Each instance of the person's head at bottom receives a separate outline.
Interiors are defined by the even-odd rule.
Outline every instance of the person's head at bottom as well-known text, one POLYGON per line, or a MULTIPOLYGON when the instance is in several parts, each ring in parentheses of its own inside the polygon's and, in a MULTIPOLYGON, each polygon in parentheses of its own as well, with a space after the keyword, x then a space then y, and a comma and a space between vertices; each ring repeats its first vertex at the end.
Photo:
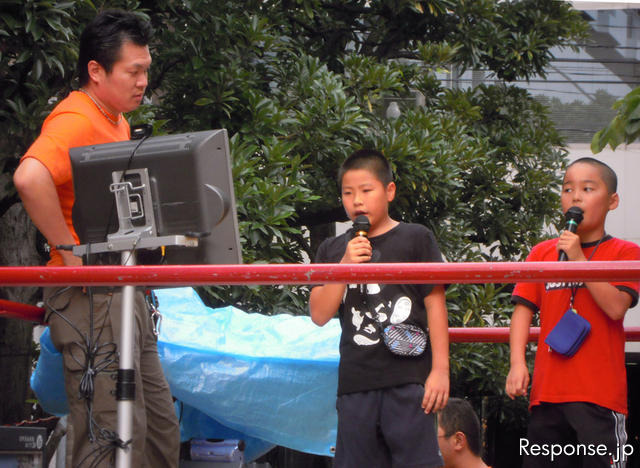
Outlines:
POLYGON ((481 440, 482 436, 480 422, 472 406, 468 401, 458 398, 449 398, 446 406, 438 414, 438 442, 446 468, 487 468, 481 457, 481 440))

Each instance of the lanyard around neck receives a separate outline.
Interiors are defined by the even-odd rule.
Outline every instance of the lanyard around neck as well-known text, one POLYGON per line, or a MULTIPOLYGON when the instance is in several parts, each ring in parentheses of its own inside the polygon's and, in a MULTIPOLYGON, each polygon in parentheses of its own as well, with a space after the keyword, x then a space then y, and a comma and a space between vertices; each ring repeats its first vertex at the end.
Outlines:
MULTIPOLYGON (((599 246, 603 240, 607 237, 607 233, 604 233, 602 238, 599 239, 596 244, 587 261, 590 261, 594 256, 599 246)), ((578 288, 578 286, 572 286, 571 291, 571 295, 569 309, 573 309, 575 295, 576 295, 578 288)))

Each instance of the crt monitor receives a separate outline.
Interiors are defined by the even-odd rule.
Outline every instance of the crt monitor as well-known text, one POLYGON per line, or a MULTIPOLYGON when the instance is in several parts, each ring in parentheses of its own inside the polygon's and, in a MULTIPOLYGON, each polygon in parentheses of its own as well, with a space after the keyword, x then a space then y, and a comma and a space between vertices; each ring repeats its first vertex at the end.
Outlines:
POLYGON ((113 172, 120 173, 120 180, 134 178, 138 169, 147 169, 157 236, 186 235, 199 237, 199 247, 167 246, 165 261, 170 264, 221 264, 242 263, 227 133, 225 129, 213 130, 152 137, 142 140, 134 140, 79 147, 70 149, 75 197, 72 216, 74 226, 82 245, 107 242, 107 235, 117 233, 119 226, 114 194, 110 190, 113 172))

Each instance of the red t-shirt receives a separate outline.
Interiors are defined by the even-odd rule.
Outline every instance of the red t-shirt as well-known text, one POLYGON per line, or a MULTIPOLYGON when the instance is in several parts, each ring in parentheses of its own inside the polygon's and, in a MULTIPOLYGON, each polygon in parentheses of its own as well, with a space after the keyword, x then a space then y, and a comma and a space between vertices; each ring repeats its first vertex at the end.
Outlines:
MULTIPOLYGON (((78 91, 74 91, 58 104, 44 121, 41 133, 22 158, 34 158, 41 162, 49 171, 55 184, 64 218, 76 242, 79 241, 72 224, 72 210, 74 199, 72 173, 69 152, 69 148, 126 140, 130 139, 130 128, 126 119, 122 118, 115 125, 109 121, 87 95, 78 91)), ((62 257, 52 245, 48 265, 63 265, 62 257)))
MULTIPOLYGON (((530 407, 545 402, 557 403, 566 402, 591 402, 627 415, 627 390, 624 346, 625 342, 623 320, 614 321, 597 305, 583 283, 568 284, 564 282, 530 283, 517 283, 513 293, 513 301, 526 305, 535 312, 540 312, 541 329, 533 374, 530 407), (567 357, 552 351, 544 341, 550 331, 569 308, 572 286, 578 286, 574 301, 574 309, 591 323, 591 331, 575 355, 567 357)), ((599 245, 591 261, 615 260, 640 260, 640 247, 633 243, 607 236, 599 245)), ((558 261, 557 238, 537 244, 532 250, 526 261, 558 261)), ((633 307, 638 301, 639 281, 625 282, 611 282, 617 288, 631 294, 633 307)), ((582 245, 585 258, 591 258, 596 242, 582 245)))

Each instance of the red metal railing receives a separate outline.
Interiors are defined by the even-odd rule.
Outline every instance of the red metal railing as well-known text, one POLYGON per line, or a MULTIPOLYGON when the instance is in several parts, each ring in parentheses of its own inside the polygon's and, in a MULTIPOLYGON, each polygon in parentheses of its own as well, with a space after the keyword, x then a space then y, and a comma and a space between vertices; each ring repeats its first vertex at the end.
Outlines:
MULTIPOLYGON (((214 265, 117 266, 48 267, 0 267, 0 286, 121 286, 129 284, 151 286, 242 285, 254 284, 271 285, 289 284, 360 283, 427 283, 438 284, 461 283, 499 283, 557 281, 640 281, 640 261, 621 261, 611 262, 594 261, 584 262, 415 263, 357 264, 282 264, 214 265)), ((508 328, 450 328, 451 340, 455 342, 508 342, 508 328)), ((38 322, 42 320, 43 309, 37 307, 0 300, 0 316, 15 317, 38 322)), ((640 341, 640 327, 630 327, 625 330, 627 341, 640 341)), ((540 329, 531 328, 530 340, 536 340, 540 329)))
POLYGON ((42 323, 44 316, 45 310, 40 307, 0 299, 0 317, 11 318, 15 318, 38 323, 42 323))
POLYGON ((438 284, 461 283, 504 283, 550 281, 640 281, 640 261, 619 261, 613 262, 594 261, 590 262, 536 262, 434 263, 338 264, 262 264, 240 265, 175 265, 151 266, 14 267, 0 267, 0 286, 80 286, 137 285, 160 286, 230 285, 262 284, 267 285, 290 284, 359 283, 431 283, 438 284))

